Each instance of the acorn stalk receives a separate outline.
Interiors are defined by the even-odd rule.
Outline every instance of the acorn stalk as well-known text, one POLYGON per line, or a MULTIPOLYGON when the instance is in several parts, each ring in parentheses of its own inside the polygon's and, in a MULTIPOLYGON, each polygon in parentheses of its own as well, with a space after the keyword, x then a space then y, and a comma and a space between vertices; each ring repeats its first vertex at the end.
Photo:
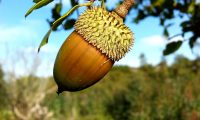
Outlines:
POLYGON ((79 17, 75 23, 74 28, 75 29, 69 36, 65 41, 61 47, 57 55, 55 63, 53 72, 54 78, 58 86, 58 94, 64 91, 77 91, 82 90, 94 84, 103 78, 109 71, 112 67, 114 63, 122 58, 130 49, 133 43, 133 34, 129 28, 123 23, 123 19, 126 15, 128 13, 128 9, 132 6, 134 0, 123 0, 125 1, 112 12, 109 12, 102 7, 90 7, 81 15, 79 17))

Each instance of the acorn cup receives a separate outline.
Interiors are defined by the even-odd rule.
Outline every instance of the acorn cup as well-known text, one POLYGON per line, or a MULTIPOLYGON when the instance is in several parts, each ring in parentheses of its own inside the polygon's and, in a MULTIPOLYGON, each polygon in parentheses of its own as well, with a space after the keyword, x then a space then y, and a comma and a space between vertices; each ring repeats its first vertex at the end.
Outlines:
MULTIPOLYGON (((79 91, 91 86, 103 78, 109 71, 112 67, 114 63, 122 58, 130 49, 133 43, 133 34, 129 28, 123 23, 123 19, 126 15, 128 13, 128 9, 132 6, 134 0, 123 0, 125 1, 112 12, 108 12, 104 7, 93 7, 89 6, 89 8, 81 15, 79 17, 75 23, 74 27, 75 29, 68 37, 64 42, 61 47, 57 55, 54 66, 53 72, 53 76, 58 86, 58 94, 64 91, 79 91)), ((58 26, 66 17, 69 13, 63 17, 59 18, 53 25, 53 26, 44 37, 43 41, 48 41, 48 38, 52 29, 58 26)), ((39 48, 44 44, 46 43, 42 42, 39 48)))

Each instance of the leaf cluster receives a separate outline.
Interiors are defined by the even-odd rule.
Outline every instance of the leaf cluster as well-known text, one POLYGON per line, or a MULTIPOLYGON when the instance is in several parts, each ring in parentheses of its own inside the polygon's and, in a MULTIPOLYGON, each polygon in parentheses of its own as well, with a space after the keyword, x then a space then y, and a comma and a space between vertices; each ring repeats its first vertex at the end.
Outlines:
MULTIPOLYGON (((163 34, 168 37, 170 41, 173 37, 169 37, 170 33, 169 35, 168 29, 175 24, 166 22, 175 18, 180 18, 183 20, 180 22, 180 26, 182 30, 182 33, 177 33, 174 37, 178 35, 181 35, 185 40, 183 41, 189 41, 189 44, 189 45, 191 49, 196 45, 197 41, 200 36, 200 9, 200 3, 196 0, 137 0, 137 4, 132 8, 138 13, 134 19, 134 23, 138 23, 148 17, 155 17, 159 19, 160 21, 160 25, 164 27, 163 34), (185 36, 186 33, 192 33, 192 36, 190 36, 189 40, 185 36), (183 19, 183 17, 187 17, 187 19, 183 19)), ((179 42, 175 42, 171 43, 171 42, 166 46, 166 50, 163 52, 165 56, 174 52, 180 48, 181 44, 180 45, 181 41, 179 42)))

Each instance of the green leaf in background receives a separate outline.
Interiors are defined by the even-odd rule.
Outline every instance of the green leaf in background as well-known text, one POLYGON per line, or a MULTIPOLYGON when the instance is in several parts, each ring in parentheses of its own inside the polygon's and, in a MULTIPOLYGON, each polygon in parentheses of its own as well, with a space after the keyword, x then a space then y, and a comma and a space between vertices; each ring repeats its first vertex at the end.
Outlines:
POLYGON ((166 19, 160 18, 160 25, 163 26, 164 26, 165 20, 166 19))
MULTIPOLYGON (((52 20, 47 19, 47 21, 50 25, 51 28, 53 24, 57 19, 59 19, 61 17, 62 5, 63 7, 62 2, 56 4, 55 5, 51 12, 52 16, 52 20)), ((58 28, 54 29, 51 30, 55 31, 58 30, 56 29, 58 28)))
POLYGON ((163 52, 164 55, 168 55, 174 52, 179 49, 182 44, 182 41, 176 41, 174 42, 168 43, 164 51, 163 52))
POLYGON ((62 9, 62 3, 57 3, 53 9, 58 15, 61 11, 62 9))
POLYGON ((76 21, 75 19, 68 19, 70 20, 66 20, 66 22, 64 24, 64 29, 67 30, 73 28, 74 25, 76 21))
POLYGON ((163 34, 164 36, 169 37, 169 33, 168 28, 174 24, 172 23, 170 23, 166 25, 165 24, 163 34))
POLYGON ((34 3, 37 3, 41 1, 42 0, 33 0, 34 3))
POLYGON ((189 44, 190 48, 193 48, 195 44, 196 40, 197 42, 197 37, 196 36, 192 36, 189 40, 189 44))
POLYGON ((52 2, 54 0, 42 0, 38 2, 33 6, 29 9, 25 15, 26 18, 30 13, 32 13, 33 10, 38 9, 52 2))
POLYGON ((71 6, 74 6, 78 4, 78 0, 71 0, 71 6))
POLYGON ((167 29, 168 28, 164 28, 164 31, 163 32, 164 36, 169 37, 169 33, 167 29))
POLYGON ((55 21, 56 20, 61 17, 62 3, 57 3, 53 9, 52 10, 52 17, 55 21))
POLYGON ((190 21, 185 21, 181 23, 180 26, 183 27, 183 28, 188 26, 189 24, 190 26, 190 21))

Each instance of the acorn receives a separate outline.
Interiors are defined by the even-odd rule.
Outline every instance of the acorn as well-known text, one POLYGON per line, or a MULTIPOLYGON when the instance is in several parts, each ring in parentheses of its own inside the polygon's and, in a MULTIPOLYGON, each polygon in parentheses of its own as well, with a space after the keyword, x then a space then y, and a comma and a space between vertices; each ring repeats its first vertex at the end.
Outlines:
POLYGON ((75 29, 68 37, 64 42, 61 47, 57 55, 54 66, 53 73, 54 78, 58 86, 58 90, 57 93, 60 93, 64 91, 78 91, 82 90, 91 86, 103 78, 109 71, 112 67, 114 63, 122 58, 130 49, 133 43, 133 34, 129 28, 123 23, 123 19, 126 15, 133 2, 132 0, 125 0, 121 5, 112 12, 109 12, 102 7, 90 7, 81 15, 79 17, 75 23, 74 27, 75 29))

